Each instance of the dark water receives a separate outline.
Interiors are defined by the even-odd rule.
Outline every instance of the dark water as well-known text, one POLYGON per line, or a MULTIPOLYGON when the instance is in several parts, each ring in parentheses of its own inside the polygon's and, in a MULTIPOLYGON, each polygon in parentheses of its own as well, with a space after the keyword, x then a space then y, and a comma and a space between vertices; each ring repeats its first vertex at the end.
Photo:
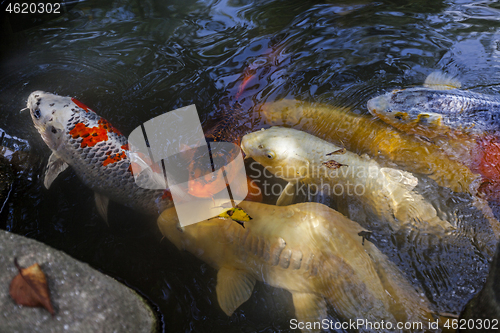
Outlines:
MULTIPOLYGON (((180 253, 159 235, 155 222, 115 204, 110 207, 110 227, 106 226, 97 214, 92 193, 68 170, 47 191, 42 186, 43 167, 50 153, 33 126, 28 113, 20 113, 30 92, 40 90, 77 97, 126 134, 145 121, 179 107, 195 103, 203 123, 208 124, 220 109, 235 105, 251 114, 252 109, 264 102, 277 100, 285 97, 352 107, 353 112, 366 113, 366 101, 378 93, 395 88, 421 84, 429 73, 437 69, 459 76, 464 87, 496 95, 500 89, 500 5, 494 1, 301 1, 159 1, 84 1, 65 7, 64 14, 38 17, 3 14, 0 59, 0 127, 10 135, 26 141, 36 162, 30 171, 18 177, 6 207, 0 215, 0 227, 44 242, 67 253, 120 280, 146 297, 157 310, 164 332, 260 332, 289 331, 288 320, 294 316, 290 294, 259 283, 251 298, 229 318, 217 307, 215 292, 216 271, 186 253, 180 253), (244 79, 252 77, 240 92, 244 79)), ((487 258, 469 242, 415 249, 412 245, 381 231, 374 236, 374 243, 397 264, 415 286, 421 288, 439 311, 458 314, 469 299, 481 288, 488 270, 487 258)), ((484 223, 479 213, 471 209, 469 197, 451 194, 424 177, 418 189, 455 219, 455 223, 472 225, 484 223)), ((248 117, 245 124, 259 129, 259 120, 248 117)))

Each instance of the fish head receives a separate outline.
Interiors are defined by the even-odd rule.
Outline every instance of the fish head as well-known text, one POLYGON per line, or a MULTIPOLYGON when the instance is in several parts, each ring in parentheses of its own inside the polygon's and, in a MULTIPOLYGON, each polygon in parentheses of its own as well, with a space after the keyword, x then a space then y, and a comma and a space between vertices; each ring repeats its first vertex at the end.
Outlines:
POLYGON ((370 99, 367 103, 368 111, 388 124, 400 130, 410 134, 421 135, 432 138, 440 134, 444 134, 448 131, 443 124, 443 115, 432 111, 429 101, 429 96, 418 88, 397 90, 370 99))
MULTIPOLYGON (((184 250, 201 255, 205 252, 210 252, 212 248, 216 247, 227 242, 224 235, 227 229, 227 224, 235 223, 233 220, 215 215, 211 218, 187 225, 183 226, 180 221, 178 213, 180 211, 192 210, 192 203, 182 203, 165 210, 161 213, 157 220, 157 224, 161 233, 180 250, 184 250)), ((215 214, 219 214, 223 211, 223 207, 229 208, 232 204, 226 199, 216 199, 210 203, 218 208, 214 210, 215 214)))
POLYGON ((27 108, 29 108, 34 125, 41 135, 45 143, 53 150, 57 150, 63 142, 63 137, 67 128, 68 122, 74 113, 78 105, 74 103, 70 97, 65 97, 41 91, 35 91, 29 95, 27 102, 27 108))
POLYGON ((301 135, 306 133, 289 128, 279 127, 271 127, 271 128, 247 134, 242 138, 241 147, 246 156, 252 158, 256 161, 264 166, 270 172, 279 177, 289 181, 300 179, 306 176, 308 172, 309 164, 308 160, 301 144, 301 135))

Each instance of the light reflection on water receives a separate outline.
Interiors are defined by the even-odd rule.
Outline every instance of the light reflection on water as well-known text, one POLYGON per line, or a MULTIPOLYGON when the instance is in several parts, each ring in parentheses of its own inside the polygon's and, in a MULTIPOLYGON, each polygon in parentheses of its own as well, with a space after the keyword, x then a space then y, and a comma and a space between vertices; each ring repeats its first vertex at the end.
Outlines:
MULTIPOLYGON (((1 53, 0 96, 0 127, 9 134, 29 141, 33 154, 47 159, 49 152, 31 123, 28 114, 19 114, 29 93, 36 89, 78 97, 126 134, 143 122, 167 111, 195 103, 205 123, 219 110, 238 101, 248 122, 259 128, 259 119, 254 119, 252 110, 262 103, 287 97, 314 102, 350 106, 355 113, 366 114, 366 101, 379 92, 421 84, 429 73, 437 69, 457 75, 465 88, 496 95, 500 87, 500 61, 499 8, 494 1, 333 1, 141 1, 83 1, 63 15, 12 35, 4 32, 7 45, 1 53), (239 93, 246 74, 253 76, 239 93)), ((68 171, 47 192, 39 179, 34 182, 19 179, 1 227, 43 241, 72 255, 117 278, 138 290, 154 303, 162 315, 165 331, 288 331, 287 321, 293 316, 288 293, 259 284, 251 299, 230 318, 225 316, 215 302, 215 271, 186 254, 181 254, 169 244, 160 242, 154 223, 117 205, 111 207, 110 229, 98 218, 91 193, 68 171)), ((382 230, 375 230, 374 243, 402 269, 413 284, 422 288, 440 312, 458 313, 483 283, 488 268, 486 259, 467 241, 444 242, 419 237, 413 242, 406 241, 406 235, 390 235, 382 230), (425 250, 419 244, 429 241, 435 246, 425 250)), ((448 218, 465 227, 476 224, 484 230, 484 220, 470 205, 467 197, 453 194, 422 176, 418 190, 437 205, 448 218)), ((36 175, 41 178, 42 166, 35 166, 36 175)))

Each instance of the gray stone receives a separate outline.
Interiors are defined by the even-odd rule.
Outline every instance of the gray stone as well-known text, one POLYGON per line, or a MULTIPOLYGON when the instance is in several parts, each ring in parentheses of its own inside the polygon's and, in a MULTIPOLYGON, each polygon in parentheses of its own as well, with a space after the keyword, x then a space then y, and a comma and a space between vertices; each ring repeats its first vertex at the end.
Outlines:
POLYGON ((4 333, 11 332, 80 332, 154 332, 156 328, 156 320, 153 312, 140 296, 132 290, 113 279, 97 271, 86 264, 78 261, 63 253, 39 242, 24 237, 0 230, 0 332, 4 333), (21 267, 28 267, 35 263, 39 264, 47 277, 51 298, 56 314, 53 318, 48 311, 42 308, 31 308, 17 305, 9 295, 9 288, 11 280, 19 273, 13 263, 16 256, 21 267))

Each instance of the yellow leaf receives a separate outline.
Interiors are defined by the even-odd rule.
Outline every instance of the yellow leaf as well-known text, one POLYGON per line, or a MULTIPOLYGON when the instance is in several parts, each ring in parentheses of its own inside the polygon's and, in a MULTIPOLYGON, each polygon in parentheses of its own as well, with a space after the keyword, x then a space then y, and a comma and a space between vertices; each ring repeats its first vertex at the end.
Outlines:
POLYGON ((237 222, 247 222, 251 220, 252 218, 242 209, 238 207, 234 207, 226 210, 222 213, 218 215, 219 217, 228 218, 229 218, 237 222))

